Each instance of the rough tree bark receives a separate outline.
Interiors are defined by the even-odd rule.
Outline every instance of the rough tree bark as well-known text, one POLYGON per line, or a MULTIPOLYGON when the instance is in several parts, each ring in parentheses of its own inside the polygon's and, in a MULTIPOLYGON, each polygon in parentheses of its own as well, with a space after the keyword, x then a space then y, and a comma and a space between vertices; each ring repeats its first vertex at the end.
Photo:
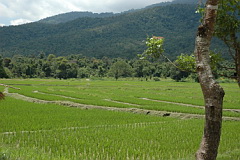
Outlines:
MULTIPOLYGON (((234 75, 234 78, 236 78, 239 88, 240 88, 240 42, 237 41, 237 38, 236 33, 232 33, 231 36, 231 40, 233 44, 232 43, 232 48, 233 48, 235 52, 235 57, 233 54, 233 57, 236 69, 235 68, 236 72, 236 75, 234 75)), ((225 42, 224 40, 225 44, 227 44, 226 40, 225 42)))
MULTIPOLYGON (((235 61, 236 67, 236 71, 237 73, 236 72, 237 76, 237 80, 239 88, 240 88, 240 54, 238 49, 236 52, 236 63, 235 61)), ((240 49, 240 46, 239 47, 240 49)))
POLYGON ((233 35, 234 43, 235 55, 235 59, 236 73, 236 77, 239 88, 240 88, 240 42, 237 42, 237 36, 235 34, 233 35))
POLYGON ((218 4, 218 0, 207 0, 206 5, 205 13, 202 24, 198 28, 195 47, 195 53, 197 69, 199 79, 202 90, 204 96, 205 106, 205 118, 204 135, 203 135, 199 150, 196 153, 196 160, 215 160, 217 156, 221 133, 222 119, 222 107, 223 103, 224 91, 218 83, 214 80, 210 64, 209 50, 210 44, 213 34, 217 13, 218 4))

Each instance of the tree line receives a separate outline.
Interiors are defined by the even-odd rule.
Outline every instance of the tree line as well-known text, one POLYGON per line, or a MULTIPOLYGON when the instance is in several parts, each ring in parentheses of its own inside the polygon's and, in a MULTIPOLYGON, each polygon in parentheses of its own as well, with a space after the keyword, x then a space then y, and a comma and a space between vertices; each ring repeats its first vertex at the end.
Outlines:
MULTIPOLYGON (((109 77, 113 77, 117 80, 118 78, 133 77, 140 78, 144 80, 148 80, 152 79, 157 81, 161 78, 165 78, 169 77, 177 81, 182 81, 187 78, 193 79, 197 81, 197 76, 195 72, 182 71, 177 68, 169 62, 164 59, 160 59, 155 61, 148 59, 140 59, 136 58, 134 59, 112 58, 104 57, 100 59, 78 55, 61 56, 57 56, 53 54, 46 55, 42 53, 37 56, 30 56, 16 55, 11 58, 4 58, 0 57, 0 78, 50 78, 63 79, 76 78, 109 77)), ((217 65, 214 72, 216 77, 224 75, 230 77, 234 74, 234 70, 232 71, 226 70, 224 69, 235 65, 227 61, 222 61, 221 65, 217 65)), ((174 63, 177 65, 180 65, 177 59, 174 63)))

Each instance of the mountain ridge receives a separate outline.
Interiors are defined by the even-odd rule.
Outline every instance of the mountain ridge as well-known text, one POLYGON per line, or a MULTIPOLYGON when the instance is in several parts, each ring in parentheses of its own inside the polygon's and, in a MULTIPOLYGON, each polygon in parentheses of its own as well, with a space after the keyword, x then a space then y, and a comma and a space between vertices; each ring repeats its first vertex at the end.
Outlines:
POLYGON ((163 2, 154 4, 138 9, 132 9, 118 13, 108 12, 96 13, 88 11, 74 11, 60 14, 45 18, 38 21, 36 21, 40 23, 55 24, 64 23, 70 21, 80 18, 86 17, 95 18, 103 18, 107 17, 116 16, 123 14, 134 12, 141 10, 152 8, 156 7, 169 5, 172 4, 197 4, 197 2, 190 0, 174 0, 171 2, 163 2))
POLYGON ((200 15, 195 14, 196 5, 192 4, 173 4, 169 5, 152 7, 114 16, 104 17, 84 17, 58 24, 50 24, 37 22, 18 26, 4 27, 0 27, 0 33, 1 37, 0 42, 0 53, 4 56, 12 56, 16 54, 35 55, 40 53, 61 55, 80 54, 87 56, 99 58, 106 56, 112 58, 116 57, 133 58, 142 53, 146 47, 143 41, 145 40, 147 36, 153 36, 153 35, 165 37, 165 51, 172 59, 181 53, 192 53, 194 48, 194 42, 196 30, 199 23, 200 15))
POLYGON ((86 17, 95 18, 102 18, 107 17, 114 16, 114 13, 110 12, 100 13, 95 13, 87 11, 83 12, 82 12, 72 11, 74 12, 70 12, 59 14, 54 16, 48 17, 38 21, 36 21, 40 23, 55 24, 64 23, 70 21, 80 18, 86 17))

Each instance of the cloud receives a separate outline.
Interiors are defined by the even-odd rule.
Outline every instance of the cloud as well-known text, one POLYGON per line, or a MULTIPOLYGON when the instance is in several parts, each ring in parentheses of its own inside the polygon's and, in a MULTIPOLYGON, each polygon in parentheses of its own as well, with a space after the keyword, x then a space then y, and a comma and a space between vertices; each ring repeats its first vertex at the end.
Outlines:
POLYGON ((165 1, 173 1, 171 0, 0 0, 0 23, 7 23, 2 21, 8 19, 8 24, 15 24, 24 22, 35 21, 51 16, 63 13, 74 11, 85 11, 98 12, 96 13, 103 12, 119 12, 126 11, 130 9, 135 9, 144 7, 155 3, 159 3, 165 1))
POLYGON ((32 22, 32 21, 25 19, 18 19, 10 21, 10 25, 19 25, 28 23, 32 22))

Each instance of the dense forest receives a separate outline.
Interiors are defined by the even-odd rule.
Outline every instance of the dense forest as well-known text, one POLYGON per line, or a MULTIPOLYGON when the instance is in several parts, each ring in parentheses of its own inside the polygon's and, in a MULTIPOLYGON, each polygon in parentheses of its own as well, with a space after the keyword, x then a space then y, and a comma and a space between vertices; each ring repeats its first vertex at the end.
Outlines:
POLYGON ((102 18, 114 16, 114 13, 107 13, 109 12, 104 13, 100 13, 84 12, 68 12, 70 13, 65 13, 50 17, 43 19, 37 22, 40 22, 38 23, 54 24, 64 23, 67 22, 80 18, 88 17, 93 18, 102 18))
MULTIPOLYGON (((156 61, 148 60, 133 59, 129 60, 121 58, 112 58, 104 57, 100 59, 88 57, 81 55, 70 55, 65 57, 61 56, 58 57, 50 53, 47 57, 43 52, 37 56, 28 56, 16 55, 11 58, 0 58, 0 78, 55 78, 59 79, 78 78, 95 78, 112 77, 116 79, 128 77, 134 77, 139 78, 142 80, 153 80, 158 81, 162 78, 166 78, 169 77, 177 81, 183 81, 187 78, 191 80, 197 81, 196 73, 181 71, 169 62, 164 59, 160 59, 156 61)), ((230 77, 234 74, 234 70, 230 71, 224 68, 231 68, 235 65, 227 61, 220 61, 217 65, 214 71, 216 78, 220 76, 230 77)), ((177 61, 174 61, 175 65, 178 65, 177 61)))
MULTIPOLYGON (((37 55, 42 52, 47 55, 54 54, 57 56, 64 56, 72 54, 81 54, 85 56, 99 58, 106 57, 115 58, 119 57, 128 59, 135 58, 137 54, 141 54, 145 47, 144 41, 147 36, 161 36, 165 38, 165 51, 171 59, 173 59, 182 53, 192 53, 194 49, 194 40, 196 33, 196 29, 199 23, 200 15, 195 13, 196 9, 196 4, 178 4, 171 3, 163 5, 155 5, 141 9, 111 16, 111 13, 102 14, 84 13, 87 14, 83 17, 68 21, 62 20, 62 23, 55 24, 55 22, 64 17, 64 15, 46 19, 44 21, 51 21, 54 23, 44 23, 41 21, 18 26, 0 27, 0 55, 6 57, 10 57, 17 54, 26 55, 37 55)), ((213 44, 212 48, 220 50, 223 54, 226 50, 224 46, 218 41, 213 44)), ((70 13, 74 18, 75 13, 70 13)))

